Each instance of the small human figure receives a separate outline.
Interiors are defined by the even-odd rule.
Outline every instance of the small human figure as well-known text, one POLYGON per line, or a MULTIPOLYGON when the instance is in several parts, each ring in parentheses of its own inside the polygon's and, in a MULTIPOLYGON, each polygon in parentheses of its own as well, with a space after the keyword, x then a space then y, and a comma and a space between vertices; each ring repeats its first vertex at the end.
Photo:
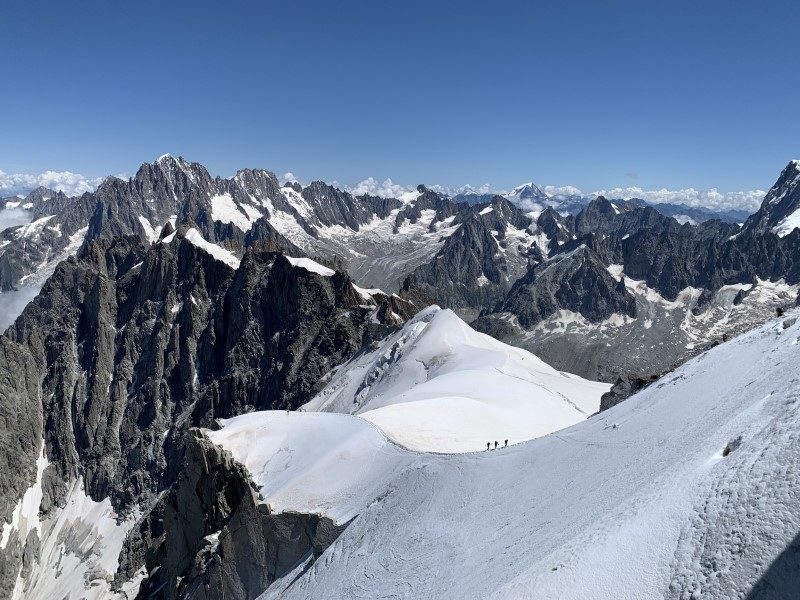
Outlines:
POLYGON ((727 342, 728 340, 728 334, 726 333, 722 335, 722 340, 723 342, 727 342))
POLYGON ((506 439, 504 443, 504 447, 507 447, 508 445, 508 439, 506 439))
POLYGON ((496 450, 498 446, 498 442, 496 440, 494 443, 495 448, 496 450))
POLYGON ((784 315, 784 311, 783 307, 779 306, 776 309, 776 313, 777 317, 781 317, 784 315))
POLYGON ((487 451, 491 450, 490 449, 490 447, 491 443, 489 442, 487 442, 487 451))

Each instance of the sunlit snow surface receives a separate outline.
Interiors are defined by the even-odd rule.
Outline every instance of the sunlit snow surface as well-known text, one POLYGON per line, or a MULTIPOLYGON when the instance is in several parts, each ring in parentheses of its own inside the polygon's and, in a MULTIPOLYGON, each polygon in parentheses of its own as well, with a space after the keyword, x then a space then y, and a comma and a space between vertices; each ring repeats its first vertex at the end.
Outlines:
POLYGON ((191 228, 186 231, 185 237, 189 242, 213 256, 216 259, 226 263, 234 269, 239 269, 240 261, 233 253, 218 245, 205 240, 197 229, 191 228))
POLYGON ((412 462, 415 455, 389 442, 378 428, 365 420, 347 415, 277 411, 265 411, 242 415, 225 421, 222 430, 206 432, 210 439, 230 451, 237 460, 248 468, 268 504, 276 511, 318 512, 344 524, 380 494, 387 481, 397 476, 404 466, 412 462))
POLYGON ((557 371, 529 352, 505 344, 473 330, 452 312, 433 306, 419 313, 398 332, 384 340, 376 351, 357 357, 340 368, 329 385, 302 409, 355 413, 376 424, 394 441, 413 450, 444 452, 469 452, 485 450, 487 442, 516 443, 538 437, 581 421, 599 409, 600 396, 611 386, 557 371))
POLYGON ((134 580, 127 583, 123 593, 111 591, 111 584, 118 567, 118 558, 127 533, 135 523, 135 516, 119 523, 109 498, 97 503, 85 494, 81 479, 71 484, 64 507, 53 511, 55 515, 38 526, 41 544, 38 562, 27 580, 18 579, 13 599, 66 598, 71 599, 104 600, 131 598, 135 596, 144 574, 141 570, 134 580))
POLYGON ((797 210, 789 215, 774 227, 773 230, 779 237, 784 237, 790 233, 796 228, 800 228, 800 210, 797 210))
POLYGON ((225 223, 231 223, 242 231, 247 231, 251 228, 253 223, 261 216, 260 212, 251 207, 249 211, 243 212, 228 192, 211 197, 212 216, 213 220, 225 223))
MULTIPOLYGON (((124 594, 112 591, 110 586, 118 567, 118 558, 127 533, 135 523, 136 515, 118 523, 109 498, 97 503, 85 494, 81 478, 72 482, 63 507, 55 508, 47 519, 41 520, 39 512, 43 496, 43 474, 49 463, 42 448, 38 459, 36 479, 14 509, 11 522, 3 524, 0 548, 6 548, 9 543, 28 540, 34 535, 39 541, 38 549, 33 558, 30 572, 26 574, 20 568, 11 597, 16 600, 53 598, 99 600, 126 598, 124 594)), ((141 570, 134 579, 125 584, 124 591, 134 597, 145 574, 141 570)))
POLYGON ((269 413, 236 418, 214 435, 221 442, 227 428, 239 423, 234 451, 264 485, 265 501, 284 507, 312 508, 315 499, 342 498, 343 514, 359 514, 336 541, 306 572, 272 585, 263 598, 364 598, 387 597, 442 598, 741 598, 748 592, 800 530, 800 388, 800 326, 780 319, 710 350, 622 404, 565 430, 499 451, 447 455, 407 451, 383 441, 361 420, 341 415, 269 413), (370 471, 366 493, 359 468, 345 469, 346 461, 362 464, 370 471), (256 455, 262 434, 270 440, 261 460, 256 455), (379 484, 375 474, 387 475, 379 484))
POLYGON ((334 275, 335 271, 318 263, 312 259, 306 258, 294 258, 286 256, 287 260, 294 266, 302 268, 313 273, 328 277, 334 275))

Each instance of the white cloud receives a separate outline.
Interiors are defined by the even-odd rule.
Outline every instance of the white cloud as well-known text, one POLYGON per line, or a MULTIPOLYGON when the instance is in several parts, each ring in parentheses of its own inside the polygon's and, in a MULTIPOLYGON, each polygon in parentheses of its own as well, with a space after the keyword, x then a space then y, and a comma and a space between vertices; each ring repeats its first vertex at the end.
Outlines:
POLYGON ((42 286, 36 285, 25 286, 18 290, 4 292, 0 293, 0 332, 4 331, 7 327, 11 325, 21 313, 27 305, 38 293, 42 286))
POLYGON ((640 198, 652 203, 678 203, 696 207, 720 210, 739 209, 743 210, 754 211, 758 209, 766 193, 762 190, 741 191, 733 192, 720 192, 715 188, 704 190, 698 190, 691 188, 676 190, 670 190, 663 188, 659 190, 644 190, 639 187, 625 187, 606 190, 598 190, 592 195, 601 195, 611 198, 640 198))
POLYGON ((282 176, 278 177, 279 181, 282 185, 288 182, 299 182, 298 178, 291 172, 286 171, 282 176))
POLYGON ((469 184, 466 184, 455 190, 455 194, 477 194, 479 195, 491 193, 493 192, 493 187, 489 183, 485 183, 478 186, 473 186, 469 184))
POLYGON ((397 197, 406 192, 412 191, 415 187, 396 184, 388 178, 381 182, 372 177, 369 177, 352 186, 347 188, 347 191, 356 196, 366 194, 383 197, 397 197))
POLYGON ((39 174, 11 174, 0 171, 0 197, 19 195, 25 195, 37 187, 41 186, 63 192, 70 196, 78 195, 95 190, 104 178, 91 178, 67 171, 55 171, 49 170, 39 174))
POLYGON ((556 186, 548 185, 541 188, 548 196, 584 196, 583 191, 576 187, 568 185, 566 186, 556 186))
POLYGON ((2 209, 3 204, 0 204, 0 232, 8 228, 17 226, 23 224, 29 223, 32 219, 31 213, 20 208, 2 209))
MULTIPOLYGON (((692 188, 673 190, 664 188, 656 190, 647 190, 636 186, 598 190, 587 195, 591 197, 602 195, 611 198, 619 198, 624 199, 639 198, 654 204, 665 203, 685 204, 694 207, 706 208, 712 210, 724 210, 737 209, 751 211, 757 210, 766 192, 761 190, 726 192, 721 192, 714 188, 706 190, 699 190, 692 188)), ((576 195, 580 196, 585 195, 583 191, 574 186, 553 186, 549 185, 542 188, 545 193, 550 196, 576 195)))
MULTIPOLYGON (((353 185, 345 187, 347 191, 354 195, 359 195, 366 194, 383 197, 398 197, 402 194, 416 189, 416 185, 407 185, 397 184, 390 178, 380 181, 372 177, 369 177, 353 185)), ((456 188, 435 184, 425 184, 428 189, 441 194, 452 196, 459 194, 482 194, 491 193, 494 188, 488 182, 478 186, 474 186, 467 184, 456 188)))

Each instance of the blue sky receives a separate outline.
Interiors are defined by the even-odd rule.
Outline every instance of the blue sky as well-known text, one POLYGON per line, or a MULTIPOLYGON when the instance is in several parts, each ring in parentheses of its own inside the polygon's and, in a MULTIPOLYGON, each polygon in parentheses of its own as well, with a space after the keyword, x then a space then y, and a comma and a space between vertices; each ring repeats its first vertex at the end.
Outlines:
POLYGON ((800 158, 800 86, 797 38, 800 10, 791 2, 495 2, 341 1, 112 2, 4 0, 0 21, 3 92, 0 96, 0 172, 15 173, 67 170, 91 176, 134 171, 137 165, 168 151, 204 163, 213 173, 227 175, 246 165, 293 172, 302 180, 321 179, 351 184, 368 176, 408 183, 425 182, 453 186, 489 182, 501 189, 529 180, 590 190, 624 186, 736 190, 767 189, 790 158, 800 158))

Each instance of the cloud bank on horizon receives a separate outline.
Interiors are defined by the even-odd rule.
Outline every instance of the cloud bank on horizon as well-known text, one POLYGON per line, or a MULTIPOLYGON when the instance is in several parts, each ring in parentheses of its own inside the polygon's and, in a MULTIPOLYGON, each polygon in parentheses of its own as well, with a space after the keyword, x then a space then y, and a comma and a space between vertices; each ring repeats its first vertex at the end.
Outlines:
MULTIPOLYGON (((640 198, 652 203, 677 203, 714 210, 724 210, 737 209, 751 211, 757 210, 766 192, 761 190, 722 192, 715 188, 699 190, 693 188, 646 190, 638 186, 620 187, 586 193, 575 186, 555 186, 550 185, 540 187, 548 196, 581 196, 590 197, 601 195, 615 199, 640 198)), ((102 176, 94 178, 71 172, 50 170, 37 174, 11 174, 0 170, 0 198, 26 194, 40 186, 59 191, 71 196, 93 191, 103 181, 102 176)), ((415 188, 415 186, 396 183, 390 178, 381 181, 371 176, 350 186, 332 183, 356 195, 366 194, 384 197, 396 197, 415 188)), ((431 190, 450 195, 466 193, 483 194, 494 193, 507 194, 509 190, 500 190, 487 183, 476 186, 467 184, 456 188, 439 185, 428 185, 431 190)), ((298 180, 293 173, 287 172, 279 178, 281 182, 298 180)))
MULTIPOLYGON (((764 190, 721 192, 717 189, 699 190, 692 188, 673 190, 664 188, 657 190, 645 190, 639 187, 618 187, 606 190, 599 190, 587 193, 574 186, 555 186, 550 185, 540 187, 550 197, 569 196, 593 197, 601 195, 614 199, 624 199, 639 198, 651 203, 673 203, 714 210, 727 210, 736 209, 754 212, 758 209, 766 193, 764 190)), ((398 184, 389 179, 382 181, 369 177, 345 189, 356 195, 367 194, 385 197, 394 197, 411 190, 415 187, 398 184)), ((432 190, 450 195, 473 193, 478 194, 495 193, 501 195, 509 194, 509 190, 499 190, 486 183, 479 186, 465 185, 457 188, 435 185, 427 186, 432 190)))
POLYGON ((0 197, 8 197, 26 194, 38 187, 42 187, 63 192, 69 196, 78 195, 92 191, 102 182, 103 178, 91 178, 67 171, 56 171, 48 170, 38 174, 11 174, 0 170, 0 197))
POLYGON ((592 195, 602 195, 612 199, 620 198, 624 199, 639 198, 652 203, 678 203, 700 208, 708 208, 716 210, 742 209, 753 212, 757 210, 766 194, 764 190, 721 192, 714 188, 706 190, 698 190, 691 188, 676 190, 661 189, 657 190, 644 190, 638 187, 626 187, 595 191, 592 195))

